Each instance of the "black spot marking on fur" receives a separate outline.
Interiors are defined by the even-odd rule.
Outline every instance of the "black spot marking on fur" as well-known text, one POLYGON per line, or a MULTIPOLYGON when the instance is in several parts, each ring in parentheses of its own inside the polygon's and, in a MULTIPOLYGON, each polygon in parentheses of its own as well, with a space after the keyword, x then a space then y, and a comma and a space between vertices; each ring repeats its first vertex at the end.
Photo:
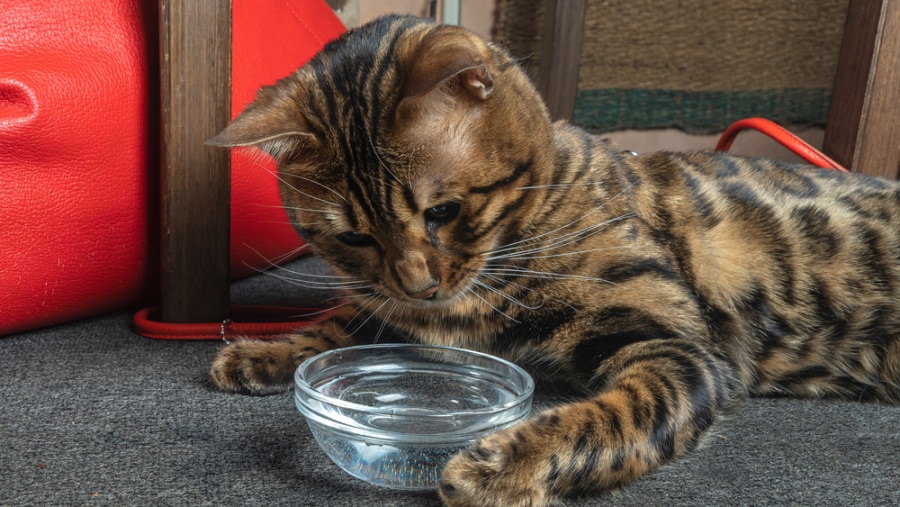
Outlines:
POLYGON ((791 218, 797 223, 800 233, 810 244, 810 250, 814 252, 816 256, 825 259, 833 258, 841 249, 841 239, 831 227, 829 215, 821 209, 811 206, 804 206, 791 211, 791 218))

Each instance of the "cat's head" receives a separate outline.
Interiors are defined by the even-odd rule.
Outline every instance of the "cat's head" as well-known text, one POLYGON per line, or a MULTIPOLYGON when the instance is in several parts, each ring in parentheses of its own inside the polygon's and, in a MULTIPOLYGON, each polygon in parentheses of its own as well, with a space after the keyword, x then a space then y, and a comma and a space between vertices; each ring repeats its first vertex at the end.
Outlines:
POLYGON ((276 84, 260 90, 255 101, 208 144, 220 146, 256 146, 274 157, 278 163, 283 201, 292 222, 307 242, 341 273, 366 282, 375 291, 414 308, 458 300, 485 263, 488 252, 516 239, 533 219, 541 193, 522 189, 547 183, 552 160, 550 119, 530 80, 506 52, 463 28, 440 25, 409 16, 384 17, 350 32, 327 45, 313 60, 276 84))

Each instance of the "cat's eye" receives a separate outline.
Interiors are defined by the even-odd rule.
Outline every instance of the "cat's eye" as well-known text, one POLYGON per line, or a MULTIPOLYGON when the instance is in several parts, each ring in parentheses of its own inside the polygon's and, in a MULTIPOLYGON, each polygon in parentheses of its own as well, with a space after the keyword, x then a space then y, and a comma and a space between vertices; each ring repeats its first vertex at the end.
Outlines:
POLYGON ((338 235, 337 238, 344 243, 353 246, 364 246, 372 244, 373 240, 372 236, 358 231, 347 231, 338 235))
POLYGON ((424 215, 425 219, 429 222, 444 223, 454 219, 458 214, 461 206, 457 203, 450 202, 438 205, 425 210, 424 215))

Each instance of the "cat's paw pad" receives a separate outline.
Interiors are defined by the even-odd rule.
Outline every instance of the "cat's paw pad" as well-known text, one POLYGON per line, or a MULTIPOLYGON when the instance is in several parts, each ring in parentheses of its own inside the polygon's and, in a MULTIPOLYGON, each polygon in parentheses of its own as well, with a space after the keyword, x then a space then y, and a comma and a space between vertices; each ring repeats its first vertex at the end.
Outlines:
POLYGON ((297 366, 306 357, 296 357, 288 343, 280 342, 265 342, 245 340, 232 343, 221 350, 211 366, 210 377, 214 385, 220 390, 262 395, 285 391, 290 388, 293 373, 297 366))
POLYGON ((512 429, 496 433, 483 439, 474 446, 459 453, 450 460, 443 471, 439 492, 445 504, 452 507, 460 506, 485 507, 489 506, 530 507, 540 507, 552 505, 555 500, 548 487, 541 469, 534 464, 540 461, 540 454, 520 431, 512 429))

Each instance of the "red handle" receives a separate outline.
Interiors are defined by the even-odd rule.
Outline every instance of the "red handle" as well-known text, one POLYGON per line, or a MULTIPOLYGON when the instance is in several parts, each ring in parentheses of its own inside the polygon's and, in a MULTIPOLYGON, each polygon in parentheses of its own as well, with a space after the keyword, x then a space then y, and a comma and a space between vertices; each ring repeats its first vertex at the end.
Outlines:
POLYGON ((749 129, 756 130, 770 137, 796 154, 807 162, 818 167, 833 169, 845 172, 849 172, 848 170, 798 137, 772 121, 762 118, 750 118, 740 120, 732 124, 722 135, 715 149, 717 151, 728 151, 740 131, 749 129))
POLYGON ((229 340, 235 338, 274 339, 297 330, 313 322, 312 317, 323 313, 324 309, 309 309, 305 308, 249 305, 231 305, 230 310, 230 318, 222 322, 200 323, 171 323, 158 321, 158 308, 147 308, 136 313, 133 318, 134 328, 137 333, 149 338, 179 340, 207 340, 214 339, 229 340))

